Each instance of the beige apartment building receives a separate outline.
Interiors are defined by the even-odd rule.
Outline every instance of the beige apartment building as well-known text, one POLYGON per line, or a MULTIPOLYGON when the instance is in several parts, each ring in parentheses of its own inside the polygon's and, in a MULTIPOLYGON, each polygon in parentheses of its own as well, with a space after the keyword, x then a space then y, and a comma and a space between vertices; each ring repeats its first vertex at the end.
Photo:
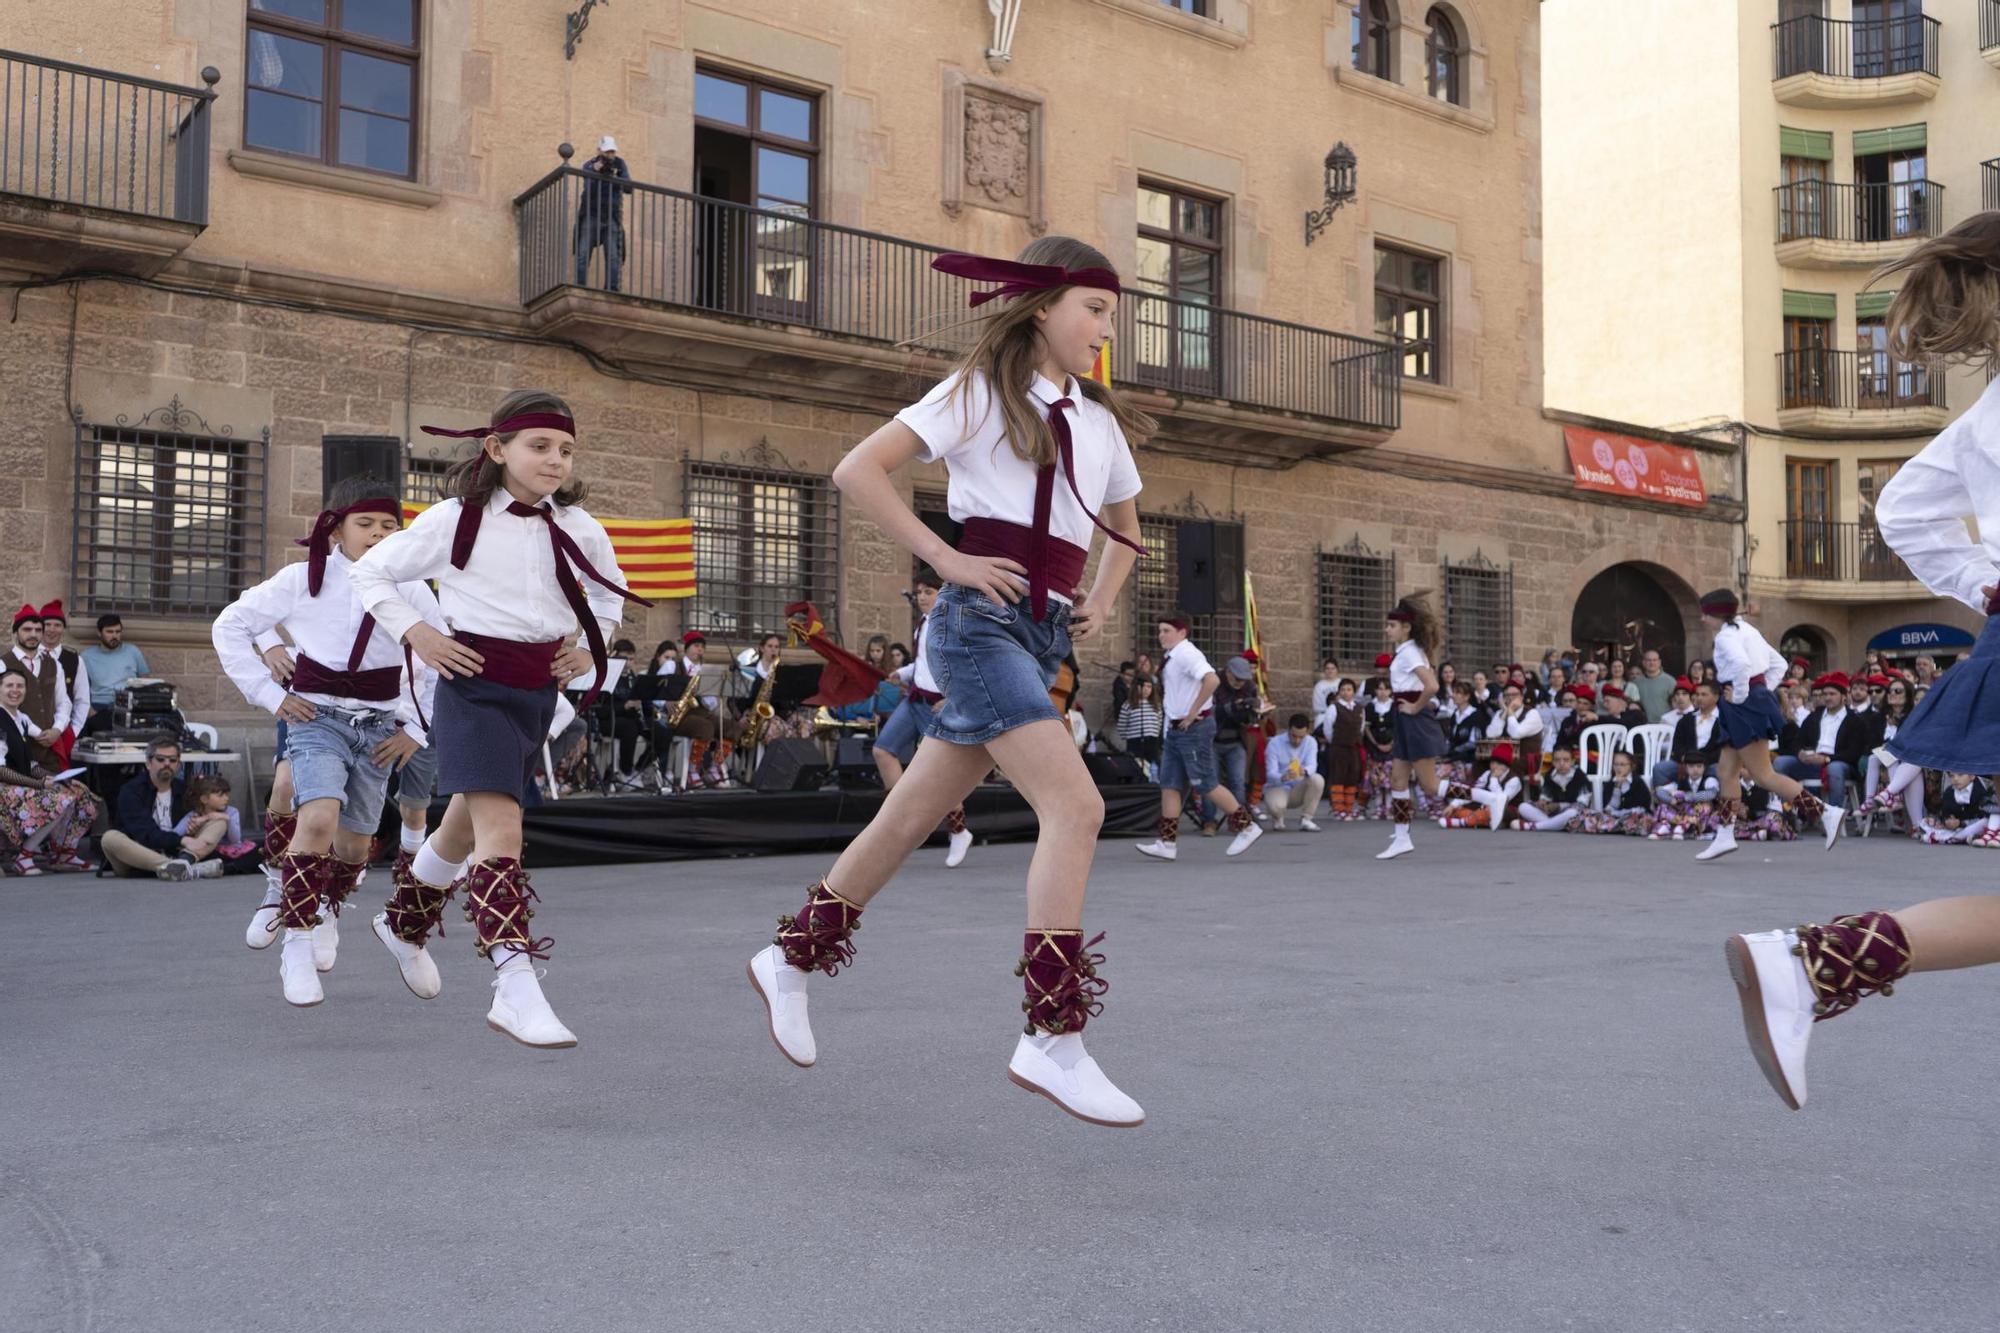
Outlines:
POLYGON ((1990 0, 1551 0, 1545 5, 1548 384, 1551 402, 1740 443, 1747 474, 1746 588, 1766 631, 1815 661, 1850 666, 1873 640, 1908 654, 1937 641, 1935 626, 1977 627, 1969 609, 1932 598, 1881 542, 1872 521, 1875 497, 1898 468, 1986 389, 1985 373, 1902 365, 1888 355, 1883 319, 1895 283, 1870 284, 1877 267, 1980 210, 2000 207, 2000 3, 1990 0))
MULTIPOLYGON (((1088 705, 1167 608, 1190 604, 1212 655, 1242 643, 1241 570, 1252 574, 1278 700, 1296 707, 1324 652, 1367 671, 1396 590, 1433 586, 1448 600, 1453 656, 1482 664, 1639 635, 1677 655, 1696 646, 1695 591, 1732 578, 1741 510, 1736 441, 1631 430, 1703 483, 1676 503, 1579 484, 1565 435, 1623 428, 1543 410, 1541 10, 1535 0, 1315 0, 1059 0, 579 4, 575 10, 485 0, 78 0, 0 19, 0 270, 10 282, 0 352, 17 438, 0 485, 6 597, 68 600, 81 639, 97 611, 115 608, 197 715, 250 722, 207 650, 207 622, 236 589, 289 559, 320 503, 324 458, 351 450, 400 465, 409 497, 428 499, 449 457, 416 428, 476 424, 507 389, 546 385, 575 405, 594 513, 694 520, 699 593, 627 620, 642 648, 692 625, 737 649, 807 596, 851 646, 875 631, 907 639, 910 560, 834 493, 827 476, 842 452, 933 383, 962 330, 966 285, 928 268, 940 248, 1009 254, 1049 230, 1091 240, 1130 277, 1110 373, 1163 427, 1140 454, 1148 558, 1112 632, 1082 651, 1088 705), (585 173, 602 135, 616 138, 630 188, 585 173)), ((944 525, 942 473, 911 477, 912 503, 944 525)))

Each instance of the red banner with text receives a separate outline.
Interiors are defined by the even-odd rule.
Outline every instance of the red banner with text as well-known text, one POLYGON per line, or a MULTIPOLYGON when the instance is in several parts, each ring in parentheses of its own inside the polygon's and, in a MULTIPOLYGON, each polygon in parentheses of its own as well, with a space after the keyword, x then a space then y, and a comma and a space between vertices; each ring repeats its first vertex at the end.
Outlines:
POLYGON ((1577 488, 1694 507, 1706 505, 1706 494, 1695 452, 1687 448, 1574 426, 1563 427, 1577 488))

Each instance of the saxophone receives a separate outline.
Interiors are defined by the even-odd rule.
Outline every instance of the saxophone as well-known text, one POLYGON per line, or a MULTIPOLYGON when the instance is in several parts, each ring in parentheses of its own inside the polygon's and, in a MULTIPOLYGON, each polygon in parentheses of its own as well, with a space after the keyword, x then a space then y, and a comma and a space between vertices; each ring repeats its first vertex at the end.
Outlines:
POLYGON ((755 749, 774 716, 775 709, 770 702, 777 674, 774 669, 760 684, 749 716, 745 722, 738 740, 738 748, 746 752, 755 749))
POLYGON ((667 717, 667 726, 671 729, 677 729, 687 714, 695 703, 700 682, 700 671, 698 666, 689 672, 689 681, 683 693, 667 717))

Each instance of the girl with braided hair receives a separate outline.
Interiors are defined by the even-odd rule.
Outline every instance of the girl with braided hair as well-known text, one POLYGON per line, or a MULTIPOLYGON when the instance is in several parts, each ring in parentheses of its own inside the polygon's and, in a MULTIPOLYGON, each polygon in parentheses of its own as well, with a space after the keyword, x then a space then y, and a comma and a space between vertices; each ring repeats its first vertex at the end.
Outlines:
POLYGON ((957 371, 847 454, 832 478, 853 505, 941 576, 944 584, 926 621, 922 658, 939 692, 922 745, 874 818, 748 966, 750 981, 766 1004, 771 1035, 788 1060, 805 1067, 817 1059, 806 1007, 806 980, 815 970, 831 976, 854 958, 851 936, 865 907, 919 844, 997 762, 1036 811, 1041 825, 1027 884, 1027 927, 1017 973, 1024 978, 1026 1023, 1007 1070, 1010 1081, 1090 1123, 1118 1127, 1142 1124, 1142 1108, 1113 1084, 1083 1047, 1082 1030, 1101 1009, 1103 957, 1080 928, 1087 882, 1104 803, 1048 693, 1072 645, 1102 631, 1139 552, 1136 497, 1142 487, 1129 440, 1149 434, 1153 423, 1088 376, 1111 333, 1121 286, 1106 257, 1080 240, 1050 235, 1031 242, 1015 263, 952 253, 932 263, 942 272, 1003 285, 970 296, 974 309, 998 298, 957 371), (892 473, 917 461, 946 463, 950 517, 964 526, 956 550, 925 525, 899 495, 892 473), (1091 543, 1100 530, 1109 538, 1088 592, 1080 586, 1091 543))

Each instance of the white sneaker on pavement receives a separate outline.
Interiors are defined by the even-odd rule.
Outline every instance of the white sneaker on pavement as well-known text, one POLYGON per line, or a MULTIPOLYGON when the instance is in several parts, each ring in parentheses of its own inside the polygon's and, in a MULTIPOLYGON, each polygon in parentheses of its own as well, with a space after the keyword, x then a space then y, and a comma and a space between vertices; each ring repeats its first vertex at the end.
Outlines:
POLYGON ((1377 854, 1375 859, 1382 860, 1393 859, 1415 850, 1407 826, 1397 825, 1389 845, 1384 851, 1377 854))
POLYGON ((222 877, 223 871, 223 862, 219 859, 208 859, 193 864, 190 873, 193 878, 201 879, 222 877))
POLYGON ((1301 831, 1312 832, 1318 832, 1320 827, 1316 822, 1309 817, 1302 817, 1299 827, 1301 831))
POLYGON ((339 940, 337 919, 323 901, 320 905, 321 923, 311 929, 314 963, 319 972, 330 972, 335 965, 339 940))
POLYGON ((277 940, 282 930, 279 924, 280 907, 277 903, 263 904, 254 912, 245 934, 245 944, 254 949, 264 949, 277 940))
POLYGON ((1696 859, 1700 861, 1711 860, 1737 850, 1738 845, 1733 826, 1723 825, 1717 829, 1713 841, 1697 855, 1696 859))
POLYGON ((175 882, 187 881, 193 877, 193 866, 186 858, 169 858, 156 868, 155 873, 156 877, 164 881, 175 882))
POLYGON ((1251 823, 1234 837, 1225 854, 1230 857, 1238 856, 1264 835, 1265 831, 1259 824, 1251 823))
POLYGON ((956 868, 963 862, 973 843, 973 836, 968 830, 948 835, 949 847, 945 864, 947 868, 956 868))
POLYGON ((281 953, 281 981, 285 1000, 297 1007, 311 1007, 320 1004, 325 996, 314 963, 313 937, 311 931, 287 930, 281 953))
POLYGON ((1141 854, 1157 859, 1172 861, 1177 859, 1177 842, 1172 843, 1159 840, 1150 843, 1137 845, 1137 849, 1141 854))
POLYGON ((406 987, 420 999, 436 998, 441 992, 441 978, 435 963, 425 947, 412 944, 397 937, 388 929, 385 912, 377 915, 372 922, 373 931, 395 958, 406 987))
POLYGON ((1843 807, 1834 806, 1829 804, 1824 809, 1821 816, 1821 823, 1825 833, 1825 849, 1831 849, 1843 830, 1846 811, 1843 807))
POLYGON ((800 1067, 811 1067, 816 1061, 816 1043, 809 1024, 807 986, 810 974, 788 964, 779 946, 771 945, 753 956, 746 970, 752 985, 767 1005, 768 1029, 775 1043, 788 1060, 800 1067))
POLYGON ((1725 957, 1738 990, 1746 1036, 1756 1062, 1773 1088, 1791 1109, 1801 1109, 1807 1098, 1805 1055, 1814 1024, 1815 997, 1801 957, 1791 952, 1799 940, 1795 931, 1775 930, 1731 937, 1725 943, 1725 957))
POLYGON ((525 1045, 541 1048, 569 1048, 577 1045, 577 1037, 556 1018, 540 987, 538 970, 529 965, 508 966, 496 973, 493 983, 494 999, 487 1016, 488 1027, 525 1045))
POLYGON ((1136 1127, 1144 1122, 1144 1110, 1110 1081, 1084 1048, 1080 1033, 1058 1035, 1022 1034, 1008 1068, 1008 1079, 1018 1086, 1045 1097, 1070 1114, 1089 1123, 1109 1127, 1136 1127))

